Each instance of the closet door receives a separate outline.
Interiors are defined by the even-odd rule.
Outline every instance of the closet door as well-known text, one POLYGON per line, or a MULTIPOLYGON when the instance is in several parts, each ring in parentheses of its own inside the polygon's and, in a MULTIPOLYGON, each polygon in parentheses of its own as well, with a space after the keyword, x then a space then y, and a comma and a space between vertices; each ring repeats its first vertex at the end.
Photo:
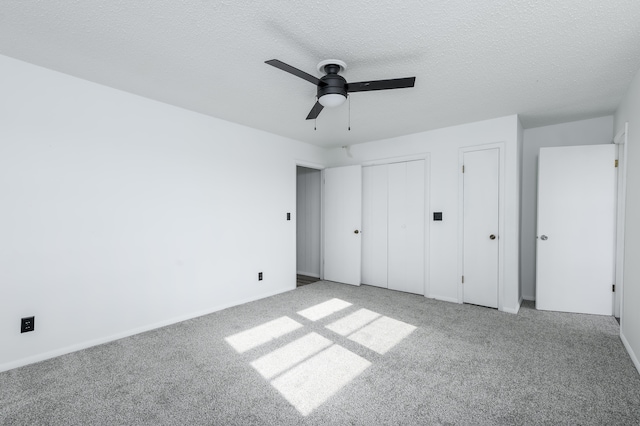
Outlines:
POLYGON ((464 152, 463 157, 464 164, 463 181, 463 302, 494 308, 498 308, 499 268, 500 257, 499 252, 499 167, 500 153, 498 148, 464 152))
POLYGON ((420 160, 402 163, 388 164, 388 288, 411 293, 424 294, 424 243, 425 219, 424 215, 425 195, 425 179, 424 160, 420 160))
POLYGON ((387 225, 388 217, 387 212, 388 200, 387 165, 379 165, 363 167, 363 212, 362 235, 362 283, 369 285, 387 288, 387 225))

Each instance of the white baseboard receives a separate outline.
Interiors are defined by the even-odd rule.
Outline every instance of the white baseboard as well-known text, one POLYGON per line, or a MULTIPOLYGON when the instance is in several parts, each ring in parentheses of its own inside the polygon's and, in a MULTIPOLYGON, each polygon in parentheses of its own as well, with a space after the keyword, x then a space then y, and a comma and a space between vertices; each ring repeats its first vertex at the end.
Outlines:
POLYGON ((503 307, 502 312, 504 312, 512 314, 518 314, 520 308, 522 304, 523 299, 521 297, 516 307, 514 308, 507 307, 503 307))
MULTIPOLYGON (((446 297, 430 295, 425 295, 425 297, 432 299, 448 302, 453 303, 461 304, 463 302, 461 302, 456 298, 450 297, 446 297)), ((522 304, 523 299, 521 298, 516 307, 504 307, 501 311, 512 314, 517 314, 522 304)))
POLYGON ((233 302, 220 305, 204 310, 191 313, 152 324, 128 330, 108 336, 90 340, 50 351, 38 354, 6 363, 0 365, 0 372, 6 371, 74 352, 134 335, 202 316, 235 306, 280 294, 295 289, 293 288, 285 288, 261 294, 255 297, 248 298, 233 302))
POLYGON ((432 299, 458 304, 461 303, 457 298, 450 297, 446 297, 433 295, 425 295, 425 297, 432 299))
POLYGON ((624 346, 628 353, 632 361, 638 372, 639 374, 640 372, 640 362, 637 357, 626 338, 625 337, 621 329, 620 333, 620 337, 622 341, 624 346))

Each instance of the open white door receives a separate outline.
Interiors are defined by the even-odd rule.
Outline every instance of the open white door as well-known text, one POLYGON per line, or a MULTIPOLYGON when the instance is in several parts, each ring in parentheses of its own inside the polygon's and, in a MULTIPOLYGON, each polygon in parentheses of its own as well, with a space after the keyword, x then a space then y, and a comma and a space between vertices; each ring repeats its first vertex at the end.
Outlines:
POLYGON ((361 252, 362 188, 362 174, 361 165, 332 168, 324 169, 325 184, 324 188, 325 194, 324 261, 324 280, 354 285, 361 285, 361 252))
POLYGON ((614 278, 615 219, 616 187, 615 145, 594 145, 550 148, 541 148, 539 156, 536 286, 536 309, 606 315, 612 315, 612 285, 614 278))
POLYGON ((624 254, 625 226, 626 216, 625 212, 626 200, 626 180, 627 160, 628 156, 627 152, 628 142, 627 144, 628 123, 625 123, 624 130, 616 135, 614 142, 618 148, 617 152, 619 163, 617 175, 617 194, 616 231, 615 274, 614 316, 621 319, 622 313, 622 296, 624 281, 624 254))

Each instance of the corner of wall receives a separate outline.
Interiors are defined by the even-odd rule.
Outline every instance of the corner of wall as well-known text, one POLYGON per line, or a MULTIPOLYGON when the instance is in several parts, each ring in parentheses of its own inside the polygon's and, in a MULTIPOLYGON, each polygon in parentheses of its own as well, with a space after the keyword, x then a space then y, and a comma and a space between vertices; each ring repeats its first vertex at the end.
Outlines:
MULTIPOLYGON (((640 372, 640 363, 638 359, 640 352, 640 311, 636 308, 640 303, 640 266, 636 260, 640 254, 640 227, 637 221, 627 220, 625 224, 624 244, 625 244, 623 275, 622 304, 620 335, 625 347, 639 372, 640 372)), ((614 116, 614 135, 624 129, 625 123, 628 123, 627 145, 626 150, 627 154, 625 216, 631 218, 640 215, 640 171, 640 118, 640 70, 634 77, 627 91, 614 116)))
POLYGON ((631 359, 634 365, 638 372, 639 374, 640 372, 640 361, 636 355, 631 345, 625 336, 621 327, 620 336, 621 340, 631 359))

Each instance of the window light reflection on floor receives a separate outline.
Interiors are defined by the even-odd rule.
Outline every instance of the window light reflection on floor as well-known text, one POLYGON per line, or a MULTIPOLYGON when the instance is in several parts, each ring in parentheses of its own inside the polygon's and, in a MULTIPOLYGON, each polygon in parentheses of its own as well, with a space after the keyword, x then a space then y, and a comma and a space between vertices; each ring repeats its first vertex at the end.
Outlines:
MULTIPOLYGON (((371 362, 359 355, 335 343, 330 339, 313 331, 264 355, 249 364, 276 389, 290 403, 305 417, 325 402, 369 367, 371 362)), ((334 334, 335 339, 339 335, 380 354, 384 354, 413 332, 416 327, 366 309, 360 309, 325 326, 334 334)), ((301 328, 304 325, 286 316, 279 318, 225 338, 228 343, 239 353, 243 353, 301 328)), ((297 312, 301 316, 314 322, 332 315, 352 305, 351 303, 338 299, 332 299, 297 312)))
POLYGON ((295 367, 273 380, 271 384, 304 416, 309 414, 365 370, 371 365, 369 361, 338 345, 334 345, 295 367))
POLYGON ((323 350, 334 343, 314 332, 312 332, 252 362, 251 364, 265 379, 270 379, 323 350))
POLYGON ((406 323, 387 317, 366 309, 361 309, 326 326, 330 330, 378 353, 383 354, 392 348, 416 329, 416 327, 406 323))
POLYGON ((415 326, 384 316, 357 331, 347 338, 380 354, 384 354, 413 332, 416 328, 415 326))
POLYGON ((331 315, 334 313, 346 308, 352 305, 351 303, 344 301, 340 299, 335 298, 303 310, 296 313, 312 321, 316 321, 331 315))
POLYGON ((288 317, 282 317, 228 337, 224 339, 240 354, 282 336, 302 327, 303 325, 288 317))
POLYGON ((361 309, 349 315, 326 326, 330 330, 342 336, 346 336, 370 323, 382 315, 366 309, 361 309))

